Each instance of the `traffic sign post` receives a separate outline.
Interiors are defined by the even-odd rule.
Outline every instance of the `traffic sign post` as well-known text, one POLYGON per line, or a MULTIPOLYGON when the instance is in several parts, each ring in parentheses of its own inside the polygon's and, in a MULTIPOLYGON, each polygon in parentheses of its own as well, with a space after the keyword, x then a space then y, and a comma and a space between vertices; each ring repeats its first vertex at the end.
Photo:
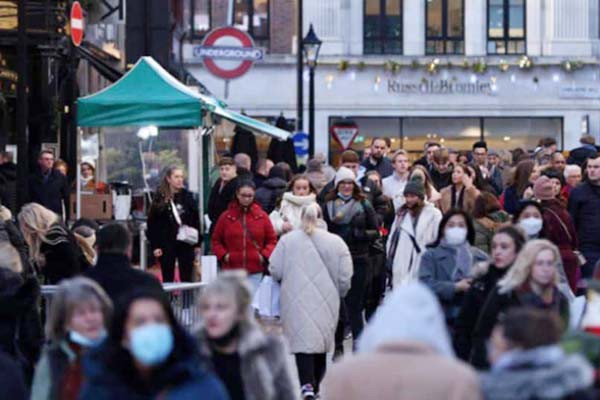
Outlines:
POLYGON ((78 1, 74 1, 71 8, 70 19, 71 35, 71 39, 73 43, 77 47, 81 45, 83 39, 84 33, 84 24, 83 11, 81 6, 78 1))

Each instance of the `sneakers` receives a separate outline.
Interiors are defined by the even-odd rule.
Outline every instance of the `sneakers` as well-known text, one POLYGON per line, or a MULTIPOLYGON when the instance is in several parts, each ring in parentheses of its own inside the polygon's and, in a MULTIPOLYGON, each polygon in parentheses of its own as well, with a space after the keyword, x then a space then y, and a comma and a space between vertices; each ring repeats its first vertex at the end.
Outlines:
POLYGON ((303 400, 315 400, 315 394, 313 386, 310 384, 306 384, 301 387, 302 397, 303 400))

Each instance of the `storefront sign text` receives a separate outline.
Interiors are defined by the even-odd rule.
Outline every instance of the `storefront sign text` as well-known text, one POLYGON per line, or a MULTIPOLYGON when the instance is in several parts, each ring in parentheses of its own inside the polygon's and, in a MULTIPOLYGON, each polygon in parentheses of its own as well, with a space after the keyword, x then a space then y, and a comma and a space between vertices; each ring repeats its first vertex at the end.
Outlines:
POLYGON ((600 87, 594 86, 568 85, 570 86, 561 86, 559 92, 559 97, 565 99, 600 99, 600 87))
POLYGON ((397 94, 419 94, 450 95, 456 94, 465 95, 493 95, 494 91, 491 83, 479 81, 471 82, 463 82, 452 79, 422 79, 419 83, 402 81, 397 79, 388 79, 388 93, 397 94))

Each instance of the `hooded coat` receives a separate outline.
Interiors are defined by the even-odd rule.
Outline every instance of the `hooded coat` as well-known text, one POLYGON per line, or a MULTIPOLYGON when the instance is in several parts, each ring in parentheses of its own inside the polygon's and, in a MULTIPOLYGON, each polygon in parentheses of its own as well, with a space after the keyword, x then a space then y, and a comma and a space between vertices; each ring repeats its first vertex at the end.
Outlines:
POLYGON ((367 399, 390 400, 421 400, 440 399, 459 400, 481 399, 476 373, 466 364, 455 359, 446 327, 442 310, 434 296, 423 284, 415 282, 395 289, 365 328, 358 344, 359 353, 355 356, 346 358, 331 367, 325 377, 321 396, 328 400, 357 400, 367 399))
POLYGON ((283 325, 283 331, 292 353, 320 354, 330 351, 334 343, 334 334, 338 321, 340 305, 340 299, 344 297, 350 288, 353 267, 350 252, 345 242, 338 236, 323 229, 317 229, 309 236, 302 230, 297 229, 281 237, 270 259, 270 270, 274 279, 281 282, 281 321, 283 325))
POLYGON ((18 362, 23 369, 26 379, 31 378, 34 366, 39 356, 43 342, 43 333, 39 314, 40 288, 38 281, 35 277, 24 278, 20 275, 8 269, 0 268, 0 351, 5 353, 18 362))
POLYGON ((548 399, 557 400, 580 399, 593 399, 590 389, 594 381, 594 369, 580 354, 566 355, 558 345, 552 346, 543 346, 527 350, 513 350, 503 354, 489 372, 481 374, 481 381, 482 389, 487 400, 517 400, 548 399))
POLYGON ((269 177, 263 184, 261 187, 256 190, 256 201, 263 209, 268 215, 275 209, 278 202, 281 199, 287 188, 287 182, 284 178, 283 171, 275 165, 271 170, 269 177), (280 176, 278 171, 282 171, 280 176))
POLYGON ((391 261, 394 287, 398 286, 405 283, 417 280, 419 276, 419 269, 421 262, 421 258, 425 250, 426 245, 432 242, 437 238, 439 227, 442 217, 441 211, 430 203, 426 202, 419 216, 415 227, 412 221, 408 214, 402 218, 396 217, 391 227, 389 236, 391 239, 396 229, 400 229, 400 234, 395 254, 390 254, 392 240, 388 238, 386 252, 389 257, 393 257, 391 261), (415 241, 419 248, 418 249, 414 246, 415 241), (415 239, 414 243, 411 236, 415 239))
MULTIPOLYGON (((292 369, 285 343, 278 337, 265 334, 262 330, 250 322, 241 322, 239 332, 238 351, 240 359, 240 369, 243 386, 243 390, 246 400, 298 400, 300 392, 292 377, 292 369)), ((203 329, 200 327, 196 336, 199 344, 200 354, 209 361, 212 357, 212 350, 205 336, 203 329)))
POLYGON ((474 246, 489 254, 491 253, 491 242, 496 231, 499 228, 504 224, 510 221, 510 216, 504 211, 498 210, 482 218, 474 219, 475 237, 474 246))
POLYGON ((291 223, 294 228, 300 227, 301 217, 301 212, 303 207, 316 202, 316 195, 311 193, 307 196, 297 196, 290 192, 284 192, 282 200, 279 209, 271 212, 269 216, 277 235, 280 236, 283 232, 283 224, 287 222, 291 223))

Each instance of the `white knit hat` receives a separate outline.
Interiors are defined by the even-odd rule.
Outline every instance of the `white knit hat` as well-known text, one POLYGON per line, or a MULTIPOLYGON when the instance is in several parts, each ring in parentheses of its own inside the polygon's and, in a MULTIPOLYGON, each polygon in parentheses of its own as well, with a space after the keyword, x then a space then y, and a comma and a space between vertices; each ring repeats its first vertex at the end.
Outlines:
POLYGON ((341 166, 337 171, 334 180, 334 186, 337 187, 340 182, 344 181, 349 180, 353 182, 355 181, 356 177, 353 171, 348 168, 341 166))

